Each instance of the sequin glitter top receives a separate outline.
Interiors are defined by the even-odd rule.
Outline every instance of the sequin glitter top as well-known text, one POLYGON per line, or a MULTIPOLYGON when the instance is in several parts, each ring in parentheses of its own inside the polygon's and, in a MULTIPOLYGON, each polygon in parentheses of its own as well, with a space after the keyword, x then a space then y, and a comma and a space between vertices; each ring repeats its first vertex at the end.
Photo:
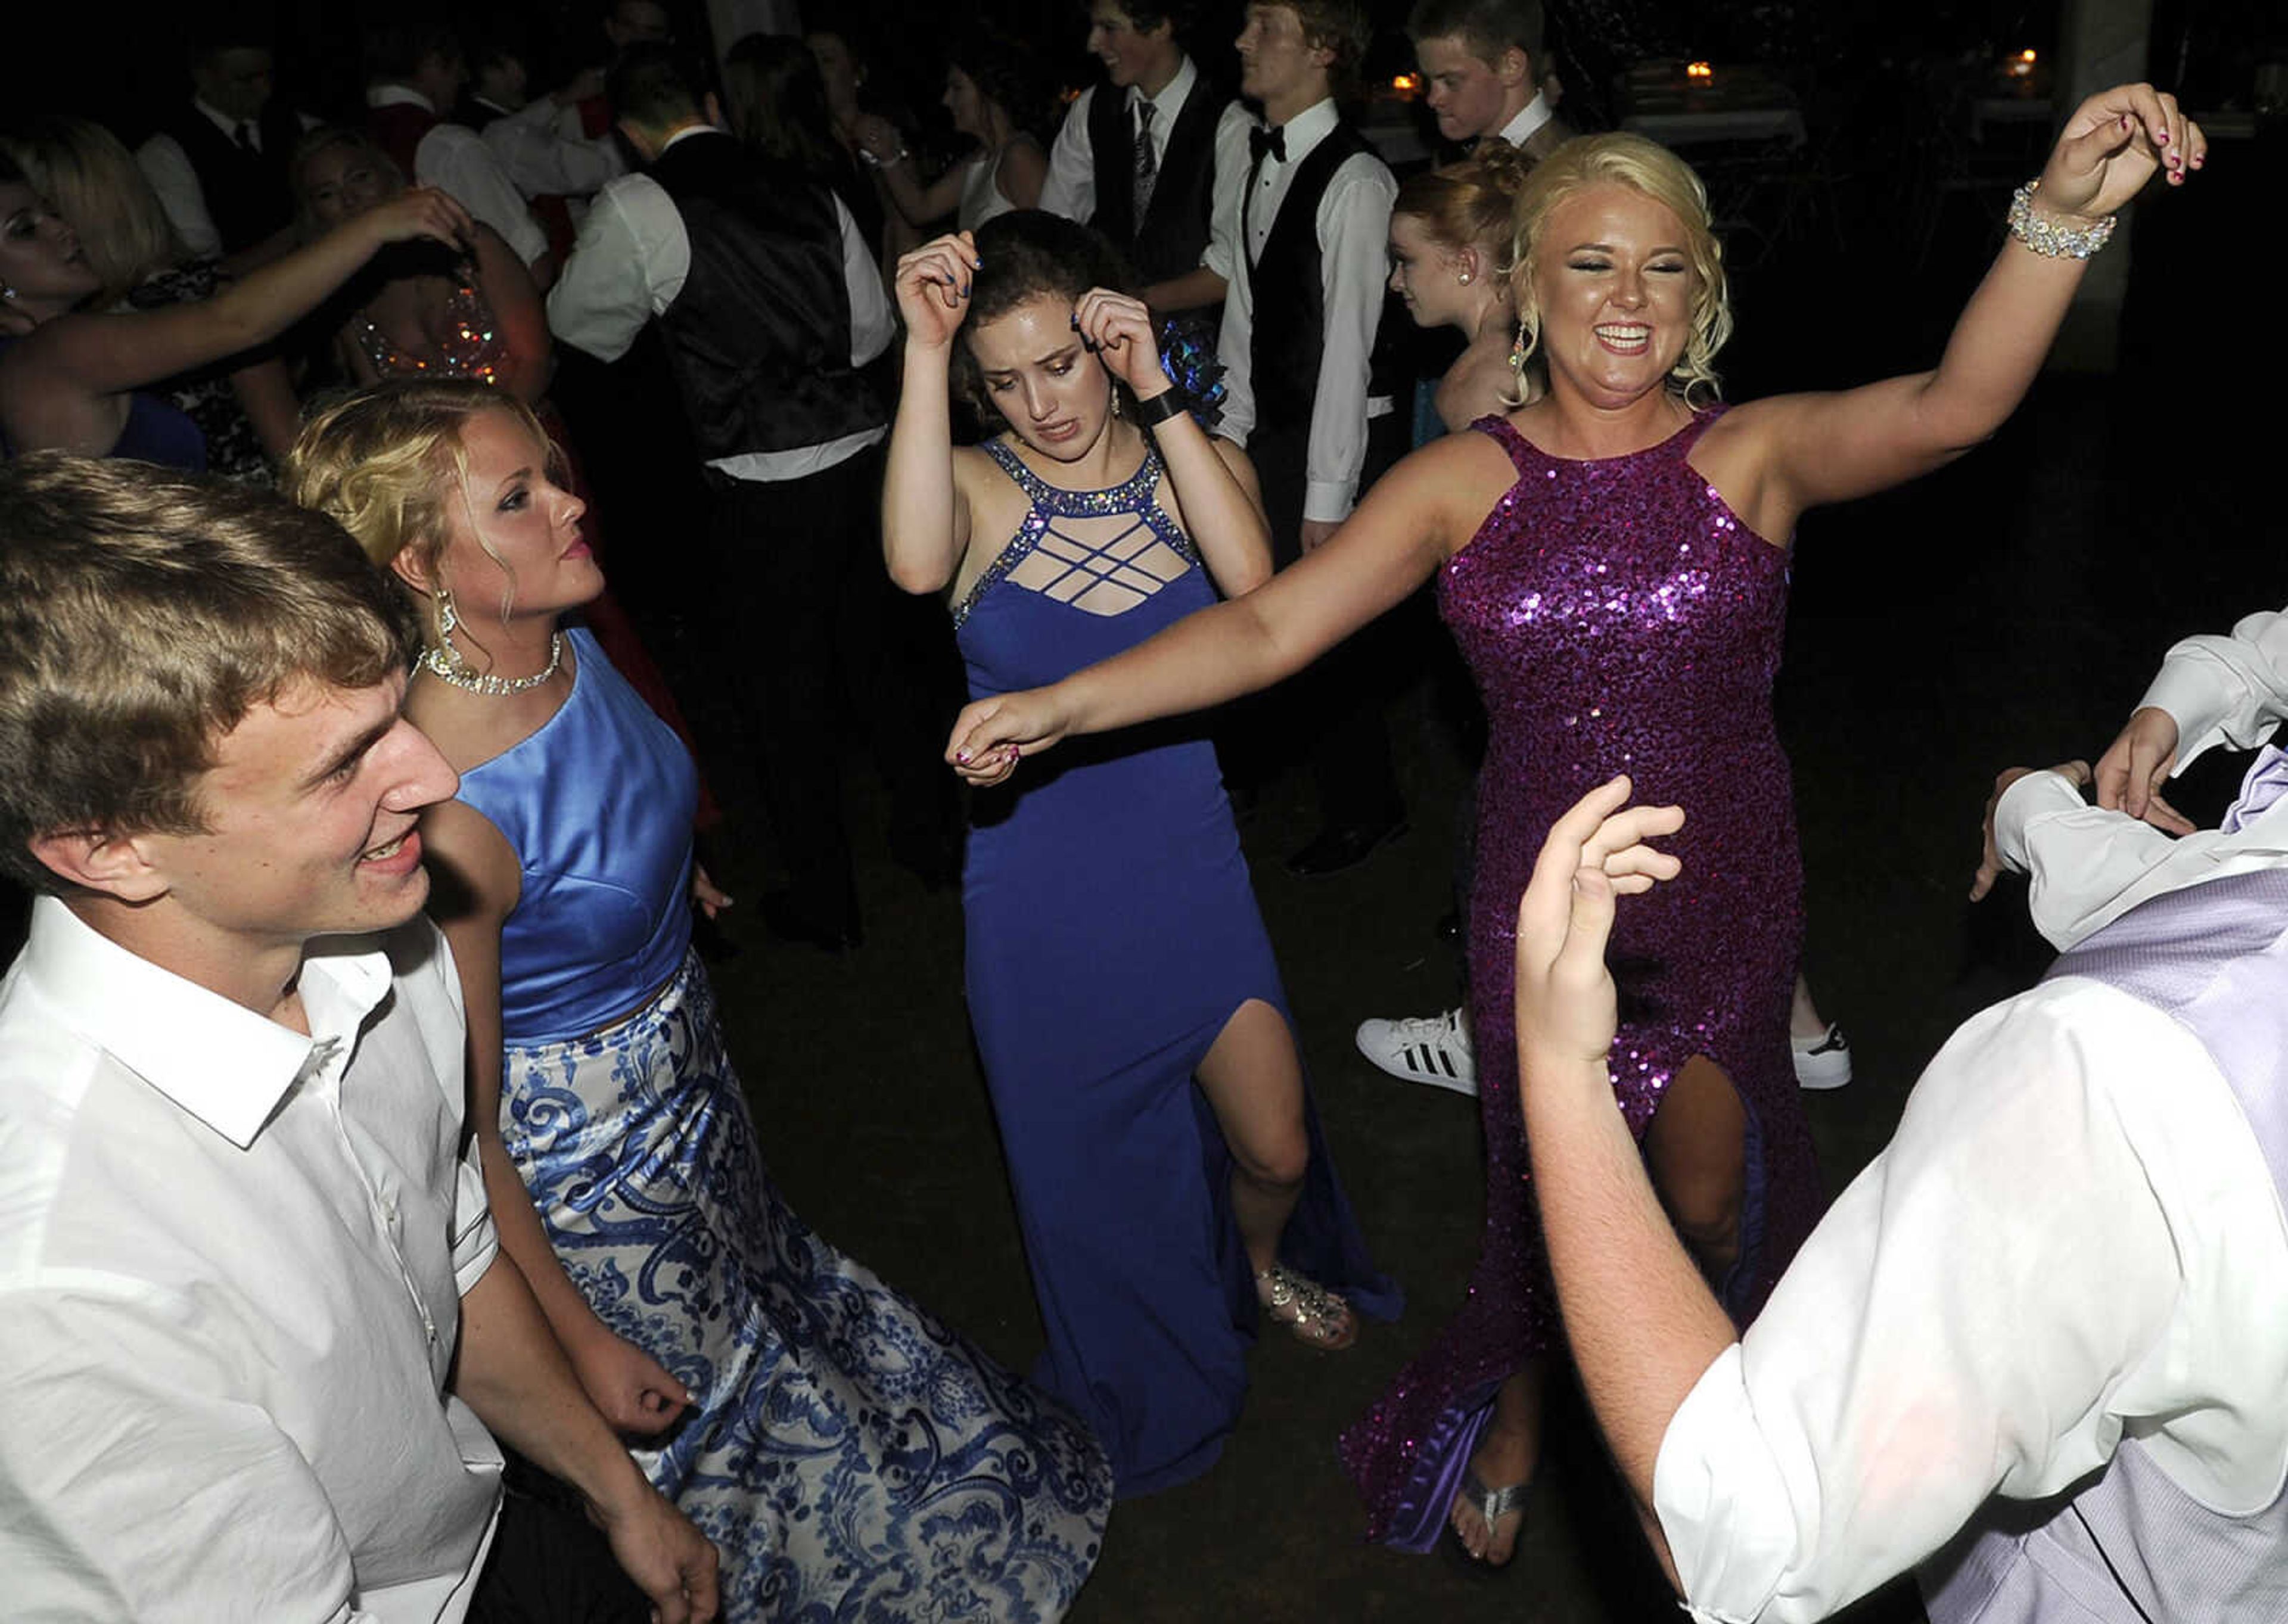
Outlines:
POLYGON ((471 269, 465 265, 445 305, 445 325, 433 356, 421 356, 398 347, 361 310, 352 320, 354 337, 377 373, 385 377, 416 376, 468 379, 496 386, 509 359, 509 345, 471 269))
POLYGON ((1480 1078, 1489 1189, 1481 1256, 1462 1309, 1340 1443, 1343 1460, 1368 1501, 1370 1537, 1422 1550, 1437 1537, 1498 1383, 1555 1340, 1557 1314, 1530 1189, 1515 1074, 1513 962, 1517 903, 1546 829, 1581 795, 1620 772, 1632 774, 1639 803, 1682 804, 1688 821, 1664 846, 1683 860, 1680 878, 1622 904, 1609 956, 1620 991, 1621 1023, 1609 1065, 1621 1108, 1641 1137, 1677 1068, 1704 1053, 1733 1079, 1752 1116, 1741 1263, 1727 1283, 1726 1303, 1738 1319, 1752 1312, 1817 1216, 1823 1197, 1792 1070, 1787 1020, 1800 934, 1800 873, 1789 771, 1770 714, 1787 599, 1788 554, 1753 533, 1687 462, 1712 411, 1657 446, 1620 457, 1574 462, 1540 453, 1498 416, 1473 425, 1505 447, 1519 477, 1439 576, 1440 610, 1474 672, 1489 721, 1469 921, 1470 1012, 1480 1078))

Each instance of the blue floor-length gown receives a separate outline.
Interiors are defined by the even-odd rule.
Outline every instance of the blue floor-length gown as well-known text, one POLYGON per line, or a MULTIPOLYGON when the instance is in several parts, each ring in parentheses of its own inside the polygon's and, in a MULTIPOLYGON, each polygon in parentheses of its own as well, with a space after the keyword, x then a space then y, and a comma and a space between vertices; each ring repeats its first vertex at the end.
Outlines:
MULTIPOLYGON (((1002 1133, 1048 1344, 1033 1380, 1091 1421, 1112 1459, 1119 1494, 1146 1493, 1194 1477, 1212 1464, 1241 1408, 1257 1310, 1251 1273, 1228 1204, 1229 1153, 1193 1073, 1233 1014, 1250 999, 1288 1012, 1212 746, 1197 720, 1069 741, 981 801, 965 875, 970 1009, 1002 1133)), ((1126 649, 1216 598, 1188 538, 1156 501, 1164 471, 1149 446, 1139 472, 1108 491, 1069 492, 1047 486, 997 440, 985 448, 1032 504, 1020 533, 955 608, 956 628, 976 697, 1040 685, 1126 649)), ((1376 1317, 1394 1317, 1401 1298, 1369 1260, 1307 1100, 1311 1170, 1282 1248, 1283 1259, 1376 1317)))

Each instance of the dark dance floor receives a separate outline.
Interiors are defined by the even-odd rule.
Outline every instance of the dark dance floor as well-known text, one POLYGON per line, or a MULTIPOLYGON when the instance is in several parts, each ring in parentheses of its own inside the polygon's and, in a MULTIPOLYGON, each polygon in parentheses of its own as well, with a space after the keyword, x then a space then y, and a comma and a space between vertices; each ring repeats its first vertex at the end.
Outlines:
MULTIPOLYGON (((1994 442, 1912 489, 1815 515, 1803 526, 1778 711, 1793 764, 1808 883, 1807 969, 1822 1008, 1854 1037, 1858 1081, 1809 1105, 1831 1188, 1846 1183, 1885 1141, 1919 1067, 1963 1016, 2030 983, 2046 960, 2014 881, 1977 910, 1966 903, 1984 796, 1997 769, 2100 752, 2170 641, 2288 598, 2278 474, 2262 464, 2288 424, 2268 330, 2221 345, 2205 324, 2228 305, 2240 322, 2267 315, 2244 268, 2263 165, 2246 142, 2212 161, 2203 188, 2141 219, 2124 369, 2104 380, 2049 377, 1994 442), (2234 299, 2210 273, 2240 263, 2234 299)), ((1426 684, 1397 716, 1413 832, 1357 872, 1310 884, 1291 880, 1278 860, 1311 832, 1301 784, 1275 785, 1243 829, 1334 1154, 1379 1261, 1408 1287, 1409 1311, 1341 1355, 1313 1354, 1278 1333, 1258 1345, 1249 1409, 1219 1467, 1199 1483, 1116 1508, 1104 1557, 1074 1619, 1128 1624, 1223 1620, 1651 1620, 1676 1616, 1577 1399, 1562 1400, 1515 1565, 1495 1578, 1361 1543, 1359 1508, 1333 1457, 1333 1439, 1458 1302, 1481 1221, 1474 1104, 1386 1079, 1355 1054, 1350 1033, 1362 1017, 1434 1012, 1458 1001, 1458 963, 1431 931, 1445 906, 1462 759, 1426 684)), ((870 942, 842 961, 767 942, 751 917, 729 924, 739 954, 715 971, 774 1172, 794 1206, 830 1238, 1021 1369, 1040 1341, 991 1118, 964 1018, 958 899, 930 893, 885 860, 879 796, 854 755, 870 942)), ((1728 382, 1736 399, 1930 364, 1994 240, 1972 218, 1917 275, 1887 256, 1792 246, 1792 280, 1750 279, 1728 382)), ((2204 762, 2181 804, 2213 819, 2241 768, 2204 762)), ((1851 1616, 1888 1623, 1921 1617, 1909 1588, 1894 1585, 1851 1616)))

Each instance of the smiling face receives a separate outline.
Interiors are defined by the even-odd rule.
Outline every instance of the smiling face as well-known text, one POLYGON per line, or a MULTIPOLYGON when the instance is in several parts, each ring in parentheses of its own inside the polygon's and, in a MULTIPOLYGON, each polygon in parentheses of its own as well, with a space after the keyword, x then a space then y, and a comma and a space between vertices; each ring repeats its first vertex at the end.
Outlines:
MULTIPOLYGON (((1499 132, 1513 115, 1512 96, 1525 81, 1525 54, 1511 47, 1494 63, 1475 53, 1459 35, 1426 37, 1416 43, 1417 61, 1426 85, 1426 102, 1434 114, 1442 138, 1453 141, 1470 141, 1499 132)), ((1519 107, 1529 98, 1529 92, 1515 97, 1519 107)))
POLYGON ((1110 84, 1119 88, 1140 86, 1147 95, 1156 94, 1175 74, 1181 62, 1181 52, 1172 38, 1172 26, 1164 17, 1152 31, 1140 31, 1127 12, 1114 0, 1092 0, 1085 49, 1104 63, 1110 84))
POLYGON ((397 194, 402 186, 376 152, 360 142, 343 141, 322 147, 306 159, 300 169, 300 185, 312 219, 322 227, 330 228, 369 210, 397 194))
POLYGON ((166 897, 211 937, 254 952, 295 947, 314 936, 374 931, 401 924, 421 908, 429 890, 417 828, 420 809, 451 796, 458 780, 429 740, 401 717, 405 679, 394 677, 370 688, 346 690, 301 678, 270 702, 255 705, 218 743, 194 792, 206 828, 194 834, 145 834, 131 837, 164 886, 166 897))
MULTIPOLYGON (((580 527, 584 503, 552 479, 547 446, 535 441, 519 420, 504 412, 487 410, 467 419, 459 440, 466 468, 465 483, 445 500, 447 538, 436 568, 479 642, 505 597, 512 617, 553 617, 593 599, 603 590, 603 576, 580 527)), ((415 567, 407 553, 400 552, 401 574, 415 567)), ((409 575, 417 589, 426 584, 409 575)))
POLYGON ((1110 376, 1097 358, 1087 352, 1072 324, 1072 300, 1045 291, 970 331, 967 341, 990 403, 1029 447, 1060 462, 1076 461, 1098 444, 1112 418, 1114 397, 1110 376))
POLYGON ((1330 48, 1307 44, 1300 17, 1292 6, 1255 1, 1247 6, 1245 25, 1235 45, 1242 61, 1242 91, 1264 102, 1275 123, 1310 107, 1328 93, 1328 75, 1335 56, 1330 48))
POLYGON ((1695 280, 1685 226, 1670 209, 1632 186, 1601 181, 1583 188, 1551 210, 1527 269, 1531 305, 1538 312, 1539 346, 1554 384, 1563 382, 1601 406, 1619 406, 1663 387, 1690 341, 1695 280))
POLYGON ((26 185, 20 182, 0 183, 0 285, 9 290, 6 303, 37 322, 64 313, 100 289, 101 279, 83 257, 75 232, 26 185))

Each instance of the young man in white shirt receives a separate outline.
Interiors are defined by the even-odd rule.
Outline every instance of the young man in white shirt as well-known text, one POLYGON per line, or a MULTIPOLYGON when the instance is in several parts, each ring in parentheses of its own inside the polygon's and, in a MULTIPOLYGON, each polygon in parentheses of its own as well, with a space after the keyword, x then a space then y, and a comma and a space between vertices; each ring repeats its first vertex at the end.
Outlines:
POLYGON ((1091 0, 1087 49, 1106 66, 1107 84, 1085 88, 1068 110, 1050 154, 1040 208, 1095 226, 1116 243, 1142 279, 1140 295, 1157 316, 1201 310, 1212 316, 1225 297, 1233 256, 1239 188, 1245 183, 1252 120, 1241 104, 1204 77, 1180 39, 1189 9, 1167 0, 1091 0))
POLYGON ((547 289, 558 270, 544 234, 500 159, 476 131, 451 120, 468 75, 458 35, 441 12, 409 2, 405 6, 377 17, 361 32, 369 131, 411 183, 441 188, 501 236, 528 266, 540 289, 547 289))
POLYGON ((287 162, 298 138, 313 123, 276 100, 270 43, 246 18, 219 9, 211 13, 198 8, 184 20, 191 28, 187 63, 193 91, 190 99, 164 115, 157 131, 136 150, 138 162, 184 247, 194 258, 227 257, 229 270, 243 273, 295 247, 293 201, 287 174, 287 162))
MULTIPOLYGON (((2191 873, 2077 941, 2039 986, 1965 1023, 1921 1076, 1893 1140, 1836 1203, 1784 1273, 1759 1320, 1739 1338, 1667 1223, 1609 1089, 1615 988, 1602 960, 1617 897, 1677 872, 1646 843, 1679 827, 1678 808, 1623 808, 1629 786, 1618 780, 1588 796, 1553 828, 1520 910, 1517 986, 1521 1083, 1532 1168, 1564 1321, 1589 1398, 1661 1560, 1696 1620, 1820 1619, 1914 1566, 1934 1624, 1997 1620, 2252 1624, 2288 1615, 2288 1229, 2281 1213, 2288 1129, 2288 850, 2220 878, 2191 873)), ((2054 823, 2037 838, 2085 845, 2091 832, 2054 823)))
POLYGON ((650 1485, 585 1398, 513 1264, 498 1253, 462 1118, 465 1028, 450 957, 425 918, 418 814, 457 788, 453 771, 400 713, 415 638, 393 589, 331 521, 267 495, 126 464, 39 456, 0 471, 0 862, 36 891, 28 941, 0 994, 0 1558, 12 1613, 37 1617, 338 1620, 410 1624, 513 1617, 695 1620, 713 1614, 715 1552, 650 1485), (634 1590, 578 1520, 500 1491, 501 1456, 487 1428, 580 1493, 634 1590))
MULTIPOLYGON (((1394 412, 1395 379, 1376 348, 1385 312, 1388 220, 1397 186, 1388 168, 1337 109, 1335 86, 1353 83, 1370 32, 1358 0, 1253 0, 1236 45, 1243 65, 1242 92, 1261 102, 1267 126, 1251 135, 1251 165, 1239 202, 1235 262, 1217 350, 1228 392, 1219 432, 1246 448, 1259 477, 1276 564, 1283 568, 1324 542, 1349 514, 1360 493, 1404 451, 1405 420, 1394 412)), ((1309 878, 1352 867, 1406 827, 1381 715, 1373 699, 1373 656, 1355 646, 1331 654, 1278 701, 1292 729, 1310 741, 1323 823, 1319 833, 1287 860, 1291 871, 1309 878)))
POLYGON ((1540 0, 1419 0, 1407 21, 1430 106, 1444 139, 1471 147, 1489 137, 1503 140, 1537 161, 1575 133, 1559 120, 1541 85, 1546 71, 1544 12, 1540 0))

